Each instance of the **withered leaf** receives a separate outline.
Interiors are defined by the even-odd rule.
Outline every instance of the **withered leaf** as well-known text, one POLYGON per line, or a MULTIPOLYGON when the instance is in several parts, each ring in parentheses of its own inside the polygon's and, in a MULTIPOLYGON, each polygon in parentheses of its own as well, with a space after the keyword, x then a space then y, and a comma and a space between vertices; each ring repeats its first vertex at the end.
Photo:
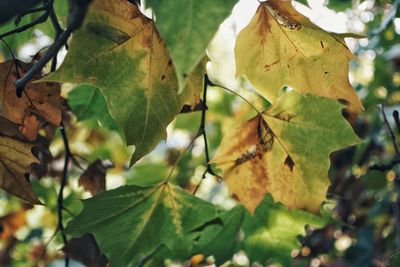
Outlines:
POLYGON ((114 165, 113 163, 107 160, 103 160, 97 159, 96 161, 92 162, 80 177, 79 180, 79 185, 85 188, 85 190, 90 192, 94 197, 98 193, 104 191, 106 188, 106 172, 108 168, 112 168, 114 165))
POLYGON ((78 238, 74 238, 70 239, 63 249, 67 256, 71 258, 79 261, 84 264, 88 267, 106 267, 108 262, 106 258, 101 252, 99 248, 93 235, 91 234, 87 234, 78 238))
POLYGON ((266 193, 270 193, 276 201, 281 202, 287 207, 304 209, 315 213, 319 213, 320 205, 325 198, 326 192, 329 185, 328 173, 329 165, 329 154, 334 151, 355 144, 360 141, 341 114, 342 105, 336 101, 310 95, 303 96, 295 91, 291 91, 281 96, 273 106, 262 114, 244 123, 227 134, 224 138, 212 162, 216 163, 223 171, 223 176, 231 193, 251 211, 255 209, 266 193))
MULTIPOLYGON (((21 98, 17 97, 15 91, 15 82, 18 77, 22 77, 29 69, 30 65, 16 60, 11 60, 1 63, 0 64, 0 99, 2 108, 0 114, 15 123, 23 125, 26 118, 27 117, 35 114, 44 118, 48 122, 57 126, 60 124, 61 118, 60 87, 59 83, 49 82, 34 83, 34 80, 28 84, 21 98)), ((38 75, 37 79, 41 78, 43 75, 38 75)))
POLYGON ((5 136, 0 136, 0 187, 9 193, 21 198, 33 204, 42 204, 35 195, 28 180, 24 175, 30 171, 31 164, 39 161, 31 154, 32 144, 22 142, 5 136))

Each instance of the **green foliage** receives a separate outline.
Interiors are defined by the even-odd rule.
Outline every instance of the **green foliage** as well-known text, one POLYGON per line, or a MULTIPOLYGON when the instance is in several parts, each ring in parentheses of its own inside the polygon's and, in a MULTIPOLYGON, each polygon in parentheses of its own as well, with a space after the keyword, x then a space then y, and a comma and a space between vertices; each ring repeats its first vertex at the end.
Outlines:
MULTIPOLYGON (((258 8, 248 25, 238 32, 236 20, 245 10, 233 14, 231 33, 222 32, 231 23, 222 23, 231 13, 238 0, 155 0, 139 1, 117 0, 110 1, 92 0, 82 27, 73 32, 65 58, 54 72, 49 65, 33 78, 20 98, 15 95, 15 82, 37 66, 44 54, 53 52, 45 49, 29 64, 12 58, 0 65, 0 187, 9 193, 0 192, 0 266, 52 266, 59 263, 62 244, 65 255, 86 265, 109 266, 239 266, 257 264, 287 266, 342 265, 360 267, 376 265, 397 266, 399 257, 395 251, 399 234, 400 192, 397 142, 400 132, 398 113, 400 98, 398 1, 325 1, 325 5, 338 11, 353 9, 346 13, 356 26, 365 25, 365 38, 354 40, 350 50, 343 38, 358 35, 330 33, 314 24, 288 1, 272 0, 258 2, 258 8), (232 69, 231 77, 219 77, 227 69, 232 69), (44 206, 22 204, 21 199, 44 206)), ((40 48, 36 30, 59 41, 50 19, 4 39, 17 58, 24 44, 38 44, 33 56, 40 48)), ((63 28, 81 10, 79 5, 87 1, 61 0, 54 3, 55 15, 63 28)), ((31 22, 45 11, 26 14, 18 25, 31 22)), ((0 26, 0 34, 17 27, 11 21, 0 26)), ((3 44, 3 58, 8 59, 12 52, 3 44)))
POLYGON ((204 1, 188 0, 148 0, 145 4, 153 9, 156 19, 156 25, 166 43, 167 47, 170 52, 173 63, 176 68, 180 91, 182 91, 189 75, 204 56, 206 48, 222 22, 230 13, 237 0, 208 0, 204 1))
POLYGON ((301 245, 297 237, 305 235, 305 226, 321 228, 327 223, 327 219, 322 218, 297 209, 293 210, 289 210, 283 205, 279 203, 275 203, 270 195, 267 194, 255 211, 253 216, 248 214, 245 218, 243 228, 245 233, 244 250, 247 254, 251 262, 258 262, 264 265, 268 263, 276 262, 286 266, 290 266, 292 261, 291 256, 291 252, 295 249, 300 249, 301 245))
POLYGON ((210 204, 192 196, 180 188, 168 183, 164 183, 150 187, 127 186, 100 194, 94 198, 84 201, 84 208, 81 214, 70 223, 67 228, 67 233, 78 236, 88 232, 93 233, 101 249, 114 266, 138 266, 154 253, 163 245, 173 252, 173 256, 181 258, 190 256, 193 248, 193 241, 199 234, 198 230, 204 227, 204 225, 218 223, 215 207, 210 204))

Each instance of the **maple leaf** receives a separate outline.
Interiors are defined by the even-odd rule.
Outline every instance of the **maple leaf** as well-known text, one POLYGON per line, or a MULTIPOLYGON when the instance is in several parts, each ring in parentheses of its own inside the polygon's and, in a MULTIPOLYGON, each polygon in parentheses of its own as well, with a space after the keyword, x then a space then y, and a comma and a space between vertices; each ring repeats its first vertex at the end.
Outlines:
POLYGON ((87 234, 83 236, 78 238, 73 238, 66 244, 62 250, 66 253, 67 256, 74 259, 79 261, 88 267, 106 267, 108 262, 104 255, 101 252, 92 234, 87 234))
POLYGON ((188 95, 180 96, 176 93, 178 87, 174 67, 166 49, 152 21, 143 15, 137 7, 125 0, 108 1, 106 2, 98 0, 93 2, 81 29, 75 32, 67 57, 58 71, 48 76, 43 80, 49 80, 76 83, 89 83, 99 88, 106 100, 111 115, 122 128, 126 136, 127 145, 135 145, 135 151, 131 161, 131 165, 154 148, 158 142, 166 137, 166 127, 173 119, 187 99, 188 95))
POLYGON ((355 58, 348 48, 344 40, 345 35, 329 33, 316 26, 307 18, 295 10, 290 1, 272 0, 260 3, 256 13, 248 26, 239 33, 236 44, 235 53, 237 75, 244 75, 252 84, 260 94, 267 98, 270 102, 274 103, 279 95, 281 90, 285 86, 290 86, 302 93, 309 92, 316 95, 334 99, 345 100, 353 109, 358 111, 363 108, 359 99, 349 82, 349 61, 355 58))
POLYGON ((137 266, 164 246, 170 250, 179 257, 189 257, 193 246, 194 231, 217 218, 217 213, 213 205, 194 197, 182 189, 169 183, 163 183, 158 185, 145 187, 137 186, 124 186, 114 190, 103 192, 90 199, 83 201, 84 208, 82 212, 68 224, 66 232, 75 236, 91 232, 95 237, 101 250, 113 266, 137 266))
POLYGON ((31 154, 32 144, 24 143, 8 137, 4 137, 0 136, 0 187, 9 193, 19 197, 33 204, 42 204, 35 195, 31 187, 24 174, 28 172, 32 163, 38 163, 38 160, 31 154))
POLYGON ((218 29, 223 20, 229 16, 234 5, 236 4, 237 0, 205 0, 201 1, 191 0, 149 0, 145 3, 154 10, 156 18, 156 24, 161 35, 165 41, 172 58, 173 63, 176 69, 180 90, 183 90, 188 77, 205 55, 207 46, 218 29))
MULTIPOLYGON (((0 100, 2 107, 0 111, 0 115, 20 125, 26 125, 26 121, 32 120, 32 113, 42 117, 51 124, 58 126, 61 120, 60 85, 57 83, 45 82, 41 83, 29 82, 21 98, 17 97, 15 91, 15 82, 18 77, 22 77, 29 69, 31 65, 15 60, 10 60, 0 64, 0 100)), ((27 138, 32 139, 33 134, 31 130, 27 138)))
POLYGON ((351 127, 340 114, 343 106, 336 101, 311 95, 304 96, 294 91, 291 91, 281 96, 273 106, 262 114, 242 124, 224 137, 212 161, 222 169, 224 179, 231 193, 252 212, 268 191, 275 200, 283 203, 286 207, 305 209, 315 213, 319 212, 321 202, 325 199, 326 192, 329 185, 329 180, 327 175, 329 168, 329 153, 359 143, 359 139, 354 133, 351 127))
POLYGON ((79 185, 85 188, 85 190, 90 192, 92 196, 96 195, 96 194, 105 190, 106 188, 106 172, 108 168, 114 167, 113 163, 109 161, 97 159, 88 166, 87 168, 82 174, 79 179, 79 185))
POLYGON ((239 241, 237 237, 243 222, 245 211, 244 206, 238 205, 232 209, 224 212, 219 216, 223 224, 214 224, 204 229, 195 244, 195 251, 207 256, 213 256, 215 259, 215 263, 219 266, 231 258, 239 249, 239 241))
POLYGON ((29 204, 25 204, 24 206, 4 216, 0 217, 0 228, 2 229, 0 232, 0 239, 5 240, 7 240, 14 235, 16 231, 27 224, 26 212, 33 207, 33 206, 29 204))
POLYGON ((307 225, 316 228, 321 228, 328 222, 327 218, 319 217, 301 210, 294 209, 290 210, 280 203, 276 203, 268 193, 263 199, 259 206, 256 209, 253 216, 247 214, 243 224, 244 236, 243 249, 251 262, 258 262, 264 265, 268 262, 274 261, 279 263, 283 266, 292 266, 292 262, 291 252, 295 249, 301 249, 301 244, 298 239, 298 236, 306 234, 305 228, 307 225))

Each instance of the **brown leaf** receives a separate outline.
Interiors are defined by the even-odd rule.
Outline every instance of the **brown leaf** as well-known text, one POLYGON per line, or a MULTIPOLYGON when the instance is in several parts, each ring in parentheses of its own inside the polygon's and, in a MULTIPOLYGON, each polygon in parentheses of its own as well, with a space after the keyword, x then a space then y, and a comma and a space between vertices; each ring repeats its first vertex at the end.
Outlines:
MULTIPOLYGON (((10 60, 0 64, 0 98, 2 109, 0 114, 10 120, 18 124, 24 125, 25 118, 33 114, 35 114, 40 116, 50 123, 58 126, 61 120, 60 89, 59 83, 47 82, 36 83, 32 82, 29 82, 21 98, 18 98, 15 93, 15 82, 18 77, 22 77, 29 69, 30 65, 16 60, 10 60)), ((39 75, 35 78, 41 78, 42 75, 39 75)))
POLYGON ((100 192, 105 190, 105 184, 106 170, 114 166, 112 162, 98 159, 90 164, 83 174, 80 176, 79 181, 79 185, 84 187, 85 190, 90 192, 93 196, 100 192))
POLYGON ((26 211, 32 208, 32 205, 27 204, 29 205, 24 205, 23 207, 0 218, 0 225, 1 229, 0 234, 0 239, 3 240, 7 240, 14 235, 14 233, 22 227, 26 225, 27 222, 26 217, 26 211))
POLYGON ((101 252, 97 244, 95 239, 92 234, 87 234, 81 237, 72 239, 67 243, 63 249, 67 256, 71 258, 79 261, 84 264, 88 267, 105 267, 107 264, 107 260, 105 256, 101 252))
POLYGON ((0 135, 5 136, 23 141, 25 138, 19 129, 20 125, 14 123, 7 119, 7 118, 0 116, 0 135))
POLYGON ((23 125, 20 126, 19 129, 24 136, 30 141, 35 141, 37 137, 40 126, 40 122, 37 117, 36 115, 32 114, 33 115, 29 115, 24 118, 23 125))
POLYGON ((19 197, 33 204, 41 204, 41 203, 36 196, 33 191, 30 184, 25 175, 30 169, 32 163, 38 162, 31 152, 32 146, 31 144, 22 142, 5 136, 0 136, 0 187, 9 193, 19 197))

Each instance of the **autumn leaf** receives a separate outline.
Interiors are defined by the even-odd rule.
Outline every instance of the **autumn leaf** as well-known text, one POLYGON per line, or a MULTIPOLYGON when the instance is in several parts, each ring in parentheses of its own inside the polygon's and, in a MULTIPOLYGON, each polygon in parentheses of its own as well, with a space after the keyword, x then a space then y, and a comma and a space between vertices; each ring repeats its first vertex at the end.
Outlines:
POLYGON ((81 175, 78 182, 80 186, 84 187, 85 190, 90 192, 93 197, 98 193, 104 191, 106 188, 106 173, 107 169, 114 166, 112 162, 104 160, 97 159, 89 165, 85 171, 81 175))
POLYGON ((26 211, 32 208, 32 205, 28 204, 25 204, 24 206, 2 217, 0 217, 0 229, 1 227, 0 235, 0 239, 3 240, 7 240, 13 236, 14 236, 15 232, 27 224, 26 211))
POLYGON ((68 224, 66 232, 75 236, 92 233, 95 237, 101 250, 113 266, 137 266, 164 246, 170 250, 178 257, 189 257, 193 246, 194 231, 206 223, 216 219, 217 214, 213 205, 194 197, 182 189, 169 183, 164 183, 149 187, 131 186, 125 186, 98 194, 94 198, 83 201, 84 208, 82 212, 68 224))
POLYGON ((307 18, 295 10, 290 1, 271 0, 261 3, 249 25, 239 33, 235 47, 236 69, 236 74, 245 76, 250 81, 257 91, 273 103, 277 100, 283 86, 289 86, 302 93, 308 93, 329 98, 344 100, 354 109, 359 111, 363 108, 359 99, 349 82, 349 61, 355 59, 343 39, 347 36, 326 32, 315 25, 307 18))
POLYGON ((335 101, 310 95, 303 96, 295 91, 291 91, 281 96, 273 106, 262 114, 242 124, 227 134, 223 139, 212 161, 218 165, 223 171, 223 176, 231 193, 251 211, 253 211, 268 191, 276 201, 282 202, 286 207, 304 209, 316 213, 320 211, 320 205, 325 199, 326 192, 329 185, 328 173, 329 167, 329 153, 361 142, 350 126, 344 119, 341 114, 342 105, 335 101))
POLYGON ((182 91, 189 76, 205 55, 207 46, 218 29, 223 20, 229 16, 233 7, 237 0, 205 0, 201 1, 191 0, 147 0, 146 5, 152 8, 155 14, 157 27, 166 43, 176 70, 179 83, 180 91, 182 91))
MULTIPOLYGON (((0 64, 0 99, 2 108, 0 111, 0 115, 5 117, 13 122, 21 125, 25 125, 27 120, 32 120, 32 115, 35 114, 42 117, 51 124, 58 126, 61 120, 60 87, 59 83, 43 82, 39 83, 29 82, 21 98, 17 97, 15 91, 15 82, 18 77, 22 77, 29 69, 31 65, 15 60, 10 60, 0 64)), ((28 139, 31 139, 32 135, 32 131, 28 135, 28 139)), ((36 79, 41 78, 40 74, 36 79)))
POLYGON ((24 143, 8 137, 4 137, 0 136, 0 188, 1 188, 9 193, 21 198, 33 204, 42 204, 35 195, 30 184, 26 178, 25 173, 29 172, 31 163, 38 163, 38 160, 31 154, 32 144, 24 143))
POLYGON ((135 145, 135 151, 130 164, 132 164, 149 152, 162 140, 166 138, 166 128, 186 101, 186 96, 177 96, 177 82, 174 67, 166 49, 152 21, 143 15, 136 6, 125 0, 108 1, 106 2, 98 0, 93 2, 84 24, 80 30, 75 33, 67 57, 58 71, 48 76, 45 80, 60 81, 78 84, 83 83, 88 83, 99 88, 106 100, 111 115, 123 129, 126 136, 127 145, 135 145))
POLYGON ((327 223, 327 219, 296 209, 292 210, 288 210, 285 206, 279 203, 275 203, 270 195, 266 195, 260 204, 256 209, 253 216, 247 214, 243 224, 244 236, 245 234, 243 249, 251 262, 260 262, 263 266, 271 261, 279 263, 283 266, 291 266, 291 254, 292 250, 302 248, 297 236, 306 235, 305 229, 306 225, 317 228, 321 228, 327 223))
POLYGON ((108 262, 104 255, 101 252, 92 234, 87 234, 83 236, 78 238, 73 238, 64 246, 63 250, 66 254, 70 258, 77 260, 84 264, 88 267, 106 267, 108 262))

